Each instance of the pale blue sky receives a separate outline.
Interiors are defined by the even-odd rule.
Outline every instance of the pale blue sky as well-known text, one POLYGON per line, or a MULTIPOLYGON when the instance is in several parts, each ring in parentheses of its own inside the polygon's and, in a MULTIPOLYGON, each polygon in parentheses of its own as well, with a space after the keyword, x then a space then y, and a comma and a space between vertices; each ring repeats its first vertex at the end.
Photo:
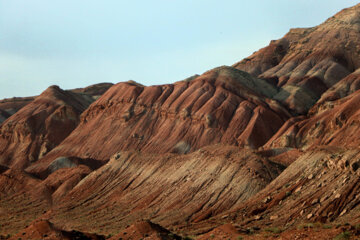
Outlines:
POLYGON ((171 83, 221 65, 231 65, 268 44, 270 40, 281 38, 290 28, 315 26, 342 9, 357 4, 359 1, 345 0, 254 0, 250 1, 230 0, 131 0, 0 0, 0 98, 18 96, 27 96, 39 94, 50 85, 56 84, 65 89, 81 87, 100 82, 118 82, 132 79, 146 85, 171 83))

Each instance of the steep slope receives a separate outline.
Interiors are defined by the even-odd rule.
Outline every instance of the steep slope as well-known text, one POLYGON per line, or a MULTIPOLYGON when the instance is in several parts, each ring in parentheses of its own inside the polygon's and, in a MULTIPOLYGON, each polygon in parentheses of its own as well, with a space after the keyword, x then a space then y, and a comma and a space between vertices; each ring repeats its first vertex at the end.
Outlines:
POLYGON ((265 225, 270 222, 271 224, 288 225, 298 224, 304 221, 318 222, 331 222, 335 220, 339 222, 349 222, 353 224, 357 224, 359 215, 360 191, 358 184, 359 178, 359 149, 348 150, 334 147, 326 147, 312 151, 306 153, 300 157, 291 165, 275 180, 253 198, 239 207, 246 205, 246 207, 240 210, 241 214, 237 214, 241 218, 253 218, 254 224, 260 222, 265 225))
POLYGON ((0 132, 0 163, 4 165, 19 168, 23 168, 40 158, 61 142, 78 124, 80 115, 90 104, 93 100, 91 95, 80 94, 62 90, 57 86, 51 86, 35 99, 9 118, 1 125, 0 132))
POLYGON ((278 239, 309 239, 313 237, 330 239, 345 230, 360 235, 360 230, 356 228, 360 218, 360 148, 359 70, 360 66, 360 5, 344 10, 317 27, 305 29, 293 29, 286 36, 231 67, 220 67, 173 84, 146 87, 131 81, 114 85, 102 84, 66 91, 52 86, 14 114, 0 108, 0 120, 7 118, 0 128, 0 235, 17 233, 14 237, 59 239, 85 237, 101 240, 105 234, 114 239, 177 239, 181 236, 193 235, 203 239, 278 239), (302 230, 302 227, 316 224, 324 229, 302 230), (326 229, 323 223, 342 226, 338 228, 326 229), (94 232, 101 235, 85 233, 94 232))
POLYGON ((84 88, 80 88, 72 89, 68 90, 74 93, 79 93, 85 95, 91 96, 93 99, 97 99, 106 92, 109 88, 113 86, 113 84, 111 83, 100 83, 92 85, 91 85, 84 88))
POLYGON ((9 113, 3 110, 0 110, 0 124, 7 119, 10 115, 8 114, 9 113))
POLYGON ((240 150, 235 146, 209 146, 187 155, 169 154, 160 155, 135 152, 122 152, 114 155, 107 164, 87 176, 66 195, 62 199, 62 205, 53 207, 50 221, 65 229, 73 228, 83 232, 95 228, 103 234, 116 234, 119 228, 143 219, 149 219, 171 229, 175 226, 189 222, 198 222, 229 209, 252 196, 264 187, 282 171, 283 167, 267 160, 249 150, 240 150))
POLYGON ((9 117, 14 114, 18 111, 23 107, 35 99, 35 97, 27 97, 21 98, 15 97, 13 98, 12 98, 0 100, 0 124, 6 120, 9 117))
MULTIPOLYGON (((350 150, 337 147, 326 147, 310 150, 303 154, 287 168, 274 180, 258 193, 247 200, 237 205, 235 210, 225 211, 218 215, 198 223, 193 222, 180 228, 192 235, 206 233, 202 239, 208 239, 212 234, 219 233, 220 237, 230 232, 219 231, 219 226, 231 222, 238 232, 233 231, 233 235, 241 235, 245 239, 314 239, 314 235, 319 239, 332 239, 343 232, 348 231, 347 235, 356 235, 357 237, 344 239, 357 239, 360 234, 358 230, 359 218, 360 203, 359 172, 359 156, 360 152, 358 148, 350 150)), ((216 236, 212 239, 222 239, 216 236)))
POLYGON ((237 69, 246 71, 260 78, 266 79, 271 82, 283 88, 274 98, 284 103, 292 110, 296 113, 306 113, 316 102, 324 92, 345 77, 360 67, 360 45, 358 45, 360 38, 359 30, 360 28, 360 4, 348 9, 345 9, 318 26, 311 28, 307 28, 293 29, 281 39, 271 42, 269 46, 260 50, 247 58, 234 65, 237 69))
MULTIPOLYGON (((17 112, 23 107, 34 100, 37 96, 33 96, 35 97, 17 97, 0 100, 0 124, 6 120, 9 117, 17 112)), ((111 83, 101 83, 97 84, 91 85, 89 87, 73 89, 67 90, 76 93, 82 94, 84 98, 92 99, 91 101, 95 100, 98 98, 105 92, 114 84, 111 83)))
POLYGON ((320 145, 324 145, 348 147, 359 147, 360 139, 358 132, 360 131, 360 110, 358 104, 360 100, 360 91, 358 91, 344 98, 331 102, 327 102, 314 106, 310 111, 310 116, 306 118, 304 117, 291 118, 283 126, 268 142, 265 147, 269 148, 278 147, 293 147, 305 149, 320 145))
POLYGON ((317 105, 325 103, 328 101, 334 101, 341 98, 345 97, 351 94, 360 89, 360 69, 357 69, 357 70, 350 74, 346 77, 344 78, 332 87, 327 90, 321 97, 317 103, 317 105))
MULTIPOLYGON (((58 159, 57 169, 53 172, 44 180, 38 179, 31 175, 21 170, 1 168, 0 171, 0 218, 1 226, 0 233, 12 234, 16 233, 25 228, 36 219, 42 221, 49 218, 45 215, 51 213, 51 208, 55 205, 63 204, 63 199, 67 193, 73 189, 81 180, 94 170, 101 166, 91 159, 71 159, 74 165, 70 166, 61 165, 58 163, 64 160, 58 159)), ((34 232, 31 227, 24 232, 30 231, 29 235, 34 232)), ((27 239, 31 239, 29 236, 27 239)), ((50 237, 49 239, 54 239, 50 237)))
POLYGON ((35 219, 41 216, 50 206, 47 195, 47 190, 41 182, 41 180, 37 179, 30 175, 20 170, 9 169, 0 173, 0 220, 1 224, 0 233, 2 235, 13 234, 24 228, 35 219))
MULTIPOLYGON (((41 220, 46 220, 67 231, 75 230, 85 232, 94 232, 106 235, 117 235, 127 226, 143 219, 149 219, 166 227, 173 231, 177 226, 187 224, 187 222, 198 222, 228 210, 251 197, 263 188, 281 173, 283 166, 267 160, 252 150, 242 150, 234 146, 209 146, 187 155, 171 154, 151 154, 135 152, 121 152, 114 155, 108 163, 98 169, 89 167, 83 164, 68 166, 57 169, 44 180, 37 179, 26 173, 9 169, 0 175, 0 213, 0 220, 3 226, 0 230, 0 234, 19 232, 36 219, 41 220)), ((187 232, 177 228, 176 232, 186 236, 187 232)))
POLYGON ((40 173, 56 158, 62 156, 73 156, 103 160, 109 159, 111 155, 121 150, 139 150, 144 152, 159 153, 173 152, 186 153, 214 143, 221 143, 253 148, 263 145, 282 125, 290 115, 276 102, 269 98, 277 93, 277 89, 264 81, 253 77, 246 73, 230 67, 220 67, 207 72, 190 81, 183 81, 170 85, 144 87, 134 83, 119 83, 111 88, 82 114, 81 122, 77 128, 63 143, 48 154, 41 162, 47 163, 43 166, 35 165, 27 170, 36 173, 40 173))

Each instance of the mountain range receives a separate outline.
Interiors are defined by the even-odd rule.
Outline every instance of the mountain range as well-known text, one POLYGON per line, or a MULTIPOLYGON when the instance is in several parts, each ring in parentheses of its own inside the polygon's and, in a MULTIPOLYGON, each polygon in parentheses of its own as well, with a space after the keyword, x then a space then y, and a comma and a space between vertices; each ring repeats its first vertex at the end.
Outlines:
POLYGON ((360 90, 360 4, 343 10, 316 27, 291 29, 283 38, 271 41, 269 45, 231 66, 221 66, 172 84, 147 86, 131 81, 114 84, 101 83, 79 89, 64 90, 57 86, 51 86, 38 96, 0 100, 0 239, 251 239, 358 239, 360 231, 360 90))

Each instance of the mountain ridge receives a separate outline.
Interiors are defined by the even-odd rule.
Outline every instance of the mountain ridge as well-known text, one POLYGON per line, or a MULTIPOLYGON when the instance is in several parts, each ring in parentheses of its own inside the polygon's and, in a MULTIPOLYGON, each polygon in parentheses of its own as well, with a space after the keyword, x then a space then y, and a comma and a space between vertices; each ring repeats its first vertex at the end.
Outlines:
POLYGON ((99 84, 80 89, 63 90, 57 86, 50 86, 40 96, 0 101, 0 181, 0 235, 14 234, 14 239, 23 236, 33 238, 41 236, 45 239, 67 237, 71 239, 81 236, 96 239, 110 238, 177 239, 191 235, 199 239, 310 239, 314 236, 320 239, 331 239, 339 235, 351 235, 350 239, 359 237, 360 201, 359 174, 360 89, 359 78, 360 58, 360 4, 342 11, 315 27, 291 29, 286 35, 232 66, 222 66, 171 84, 147 86, 131 81, 114 84, 99 84))

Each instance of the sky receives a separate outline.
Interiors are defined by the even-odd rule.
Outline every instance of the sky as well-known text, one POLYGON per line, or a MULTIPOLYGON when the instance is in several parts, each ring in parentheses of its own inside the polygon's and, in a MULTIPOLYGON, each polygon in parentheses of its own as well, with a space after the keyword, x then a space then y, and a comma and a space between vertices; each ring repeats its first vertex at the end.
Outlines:
POLYGON ((359 1, 347 0, 254 0, 250 1, 230 0, 217 1, 213 0, 53 0, 0 0, 0 99, 5 98, 38 95, 50 85, 58 85, 64 89, 83 87, 100 82, 118 82, 134 80, 145 85, 154 85, 175 82, 222 65, 231 65, 250 55, 260 48, 267 46, 272 39, 278 39, 287 33, 290 28, 301 27, 311 27, 321 23, 342 9, 355 5, 359 1))

